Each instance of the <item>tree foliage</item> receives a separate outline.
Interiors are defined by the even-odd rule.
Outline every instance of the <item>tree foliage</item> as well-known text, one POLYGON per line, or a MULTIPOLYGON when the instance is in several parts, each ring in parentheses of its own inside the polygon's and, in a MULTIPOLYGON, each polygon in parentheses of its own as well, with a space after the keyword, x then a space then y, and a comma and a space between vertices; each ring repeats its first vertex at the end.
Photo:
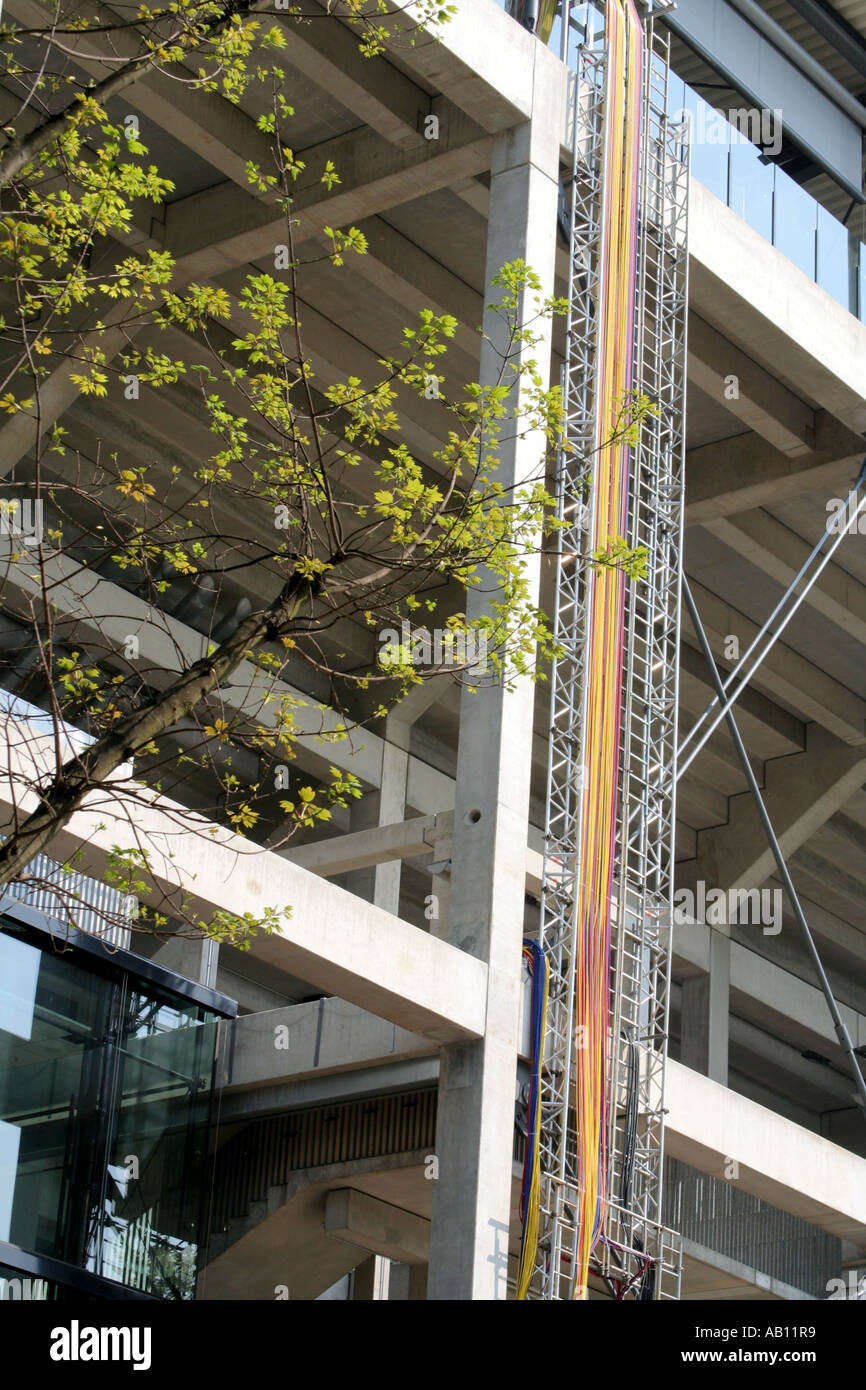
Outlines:
MULTIPOLYGON (((15 793, 0 849, 0 884, 18 880, 87 799, 135 821, 134 804, 173 795, 178 822, 205 834, 208 821, 277 848, 361 795, 360 783, 344 766, 315 779, 291 768, 303 734, 338 744, 365 722, 383 718, 412 685, 437 673, 418 669, 405 645, 376 644, 381 631, 436 624, 452 641, 483 637, 489 681, 536 676, 554 652, 550 628, 527 583, 525 561, 556 523, 544 467, 563 436, 560 393, 543 379, 533 355, 544 322, 566 307, 544 297, 536 274, 519 260, 503 267, 490 288, 499 368, 489 379, 457 385, 447 363, 458 326, 453 315, 424 310, 378 362, 377 373, 322 380, 305 345, 303 284, 311 266, 350 279, 368 244, 358 227, 325 227, 320 238, 299 237, 298 194, 326 201, 341 183, 341 169, 328 159, 313 187, 303 152, 295 149, 288 56, 301 9, 278 10, 276 22, 243 3, 185 0, 128 13, 58 0, 41 28, 4 25, 2 83, 18 104, 0 149, 0 256, 3 281, 0 400, 6 427, 30 443, 6 478, 2 505, 5 725, 15 793), (132 104, 135 82, 179 82, 190 98, 251 108, 270 157, 246 162, 247 188, 281 223, 273 267, 247 266, 233 276, 191 276, 167 241, 151 234, 176 190, 151 157, 132 104), (145 460, 135 440, 137 407, 156 398, 194 422, 190 443, 145 460), (512 490, 497 477, 502 444, 517 431, 537 440, 537 471, 512 490), (406 439, 406 402, 436 401, 440 441, 422 456, 406 439), (491 598, 467 619, 466 594, 481 585, 491 598), (76 402, 77 429, 66 425, 58 401, 76 402), (48 723, 25 718, 30 698, 48 712, 48 723), (342 649, 346 633, 361 634, 361 653, 342 649), (321 691, 320 699, 299 696, 297 685, 321 691), (123 408, 130 438, 115 423, 123 408)), ((279 923, 281 907, 263 918, 198 917, 184 894, 157 887, 146 836, 109 857, 108 880, 141 899, 141 926, 160 929, 172 917, 236 944, 279 923)), ((393 19, 383 1, 347 0, 318 22, 349 23, 372 62, 394 35, 393 19)), ((642 559, 617 542, 589 560, 640 572, 642 559)), ((453 9, 428 0, 421 25, 435 31, 453 9)), ((476 661, 445 661, 454 678, 477 683, 476 661)), ((638 428, 649 402, 624 403, 624 430, 638 428)))

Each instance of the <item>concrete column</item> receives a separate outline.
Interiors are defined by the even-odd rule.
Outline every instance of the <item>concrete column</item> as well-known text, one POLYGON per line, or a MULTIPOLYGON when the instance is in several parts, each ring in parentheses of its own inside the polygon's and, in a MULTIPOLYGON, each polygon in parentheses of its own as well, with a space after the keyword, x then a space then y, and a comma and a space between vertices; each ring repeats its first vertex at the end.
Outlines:
POLYGON ((426 1301, 428 1266, 423 1264, 391 1263, 388 1301, 426 1301))
POLYGON ((187 936, 179 934, 164 941, 156 937, 138 936, 133 938, 132 949, 139 954, 146 956, 165 968, 210 988, 216 988, 216 981, 219 953, 219 943, 202 936, 187 936))
MULTIPOLYGON (((406 819, 409 754, 412 725, 437 698, 442 692, 445 678, 437 676, 412 689, 387 717, 380 792, 378 825, 383 826, 397 823, 406 819)), ((398 859, 375 866, 373 903, 398 916, 399 906, 402 862, 398 859)))
MULTIPOLYGON (((361 799, 351 803, 349 813, 349 829, 351 833, 372 829, 381 823, 380 812, 380 793, 378 789, 366 793, 361 799)), ((369 902, 373 902, 375 887, 375 867, 369 867, 352 870, 345 875, 344 883, 346 890, 369 902)))
POLYGON ((403 1263, 393 1263, 390 1270, 389 1291, 389 1301, 408 1301, 409 1295, 410 1265, 403 1263))
MULTIPOLYGON (((394 824, 405 819, 410 726, 392 714, 386 720, 386 740, 383 752, 382 781, 379 802, 379 825, 394 824)), ((374 903, 395 915, 399 915, 399 906, 402 862, 398 859, 375 866, 374 874, 374 903)))
POLYGON ((429 929, 431 934, 442 940, 449 940, 449 911, 451 891, 451 862, 453 854, 453 833, 445 836, 438 836, 433 839, 433 865, 442 865, 442 872, 432 874, 430 893, 434 900, 436 915, 429 919, 429 929))
POLYGON ((409 1266, 408 1301, 426 1301, 427 1297, 428 1275, 428 1264, 416 1264, 409 1266))
POLYGON ((390 1260, 378 1255, 373 1255, 354 1270, 352 1284, 352 1300, 369 1301, 389 1300, 389 1292, 390 1260))
POLYGON ((700 1072, 723 1085, 727 1085, 728 1073, 729 1013, 731 938, 718 930, 711 930, 709 943, 710 965, 709 972, 682 982, 681 1062, 685 1065, 700 1072))
MULTIPOLYGON (((512 1161, 534 688, 528 680, 509 693, 497 685, 462 694, 449 915, 449 940, 463 950, 488 962, 487 1029, 481 1042, 446 1047, 442 1053, 437 1134, 438 1178, 434 1188, 428 1293, 430 1300, 492 1300, 505 1298, 512 1180, 512 1161)), ((521 257, 540 277, 543 296, 553 293, 559 165, 561 94, 539 48, 533 122, 497 137, 493 153, 486 271, 487 283, 503 264, 521 257)), ((505 430, 498 476, 505 488, 538 473, 544 442, 537 437, 509 439, 505 430)), ((483 584, 470 592, 466 605, 470 617, 479 615, 492 597, 483 584)), ((482 379, 491 381, 499 371, 500 357, 485 343, 481 365, 482 379)), ((550 374, 549 335, 531 351, 544 381, 550 374)), ((539 559, 530 556, 525 571, 531 593, 538 593, 539 559)), ((483 328, 496 342, 503 335, 499 317, 486 311, 483 328)), ((524 313, 534 313, 531 297, 524 313)))

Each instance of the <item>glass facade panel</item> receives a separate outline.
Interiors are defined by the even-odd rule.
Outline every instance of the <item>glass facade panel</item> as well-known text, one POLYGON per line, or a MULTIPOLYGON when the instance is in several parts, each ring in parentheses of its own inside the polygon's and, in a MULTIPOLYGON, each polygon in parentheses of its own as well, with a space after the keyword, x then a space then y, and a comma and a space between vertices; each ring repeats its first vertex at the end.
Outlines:
POLYGON ((190 1298, 194 1292, 201 1198, 201 1180, 206 1152, 208 1109, 214 1048, 213 1020, 203 1020, 199 1007, 161 998, 152 991, 129 988, 124 1009, 113 1128, 106 1171, 106 1194, 91 1266, 101 1274, 164 1298, 190 1298))
POLYGON ((0 1239, 36 1255, 47 1256, 164 1299, 188 1299, 194 1296, 213 1071, 216 1015, 198 1003, 186 1001, 101 960, 98 969, 84 953, 34 944, 23 929, 5 921, 0 936, 0 972, 5 992, 0 1001, 0 1239))
POLYGON ((679 123, 684 117, 685 109, 685 82, 672 71, 669 76, 668 97, 668 116, 674 124, 679 123))
POLYGON ((774 208, 774 229, 773 242, 788 258, 814 281, 816 277, 816 257, 817 205, 814 199, 782 171, 776 170, 774 208))
POLYGON ((730 153, 730 186, 729 205, 736 213, 766 239, 771 241, 773 234, 773 213, 774 167, 763 162, 758 148, 735 131, 730 153))
POLYGON ((839 302, 849 305, 850 274, 849 269, 849 237, 846 227, 835 219, 826 209, 819 205, 817 211, 817 283, 839 302))
POLYGON ((730 127, 726 119, 717 112, 692 89, 685 86, 684 109, 691 115, 691 176, 727 204, 729 193, 729 171, 730 127))
MULTIPOLYGON (((804 190, 774 165, 761 163, 757 146, 671 71, 667 114, 677 124, 685 111, 691 114, 692 133, 691 172, 695 180, 710 190, 845 307, 866 323, 866 248, 804 190)), ((575 70, 577 51, 583 39, 583 27, 592 5, 572 4, 567 63, 575 70)), ((525 0, 496 0, 520 24, 529 10, 525 0)), ((561 53, 561 19, 555 17, 548 43, 554 52, 561 53)), ((603 17, 595 6, 595 39, 603 35, 603 17)))

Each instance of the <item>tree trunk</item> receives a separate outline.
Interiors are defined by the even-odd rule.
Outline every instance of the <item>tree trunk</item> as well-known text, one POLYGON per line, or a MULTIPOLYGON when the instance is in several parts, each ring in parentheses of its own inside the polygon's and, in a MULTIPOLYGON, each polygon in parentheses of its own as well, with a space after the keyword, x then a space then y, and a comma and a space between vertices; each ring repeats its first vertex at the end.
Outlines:
POLYGON ((94 744, 65 763, 49 787, 40 793, 41 805, 10 832, 0 848, 0 886, 16 880, 36 854, 43 850, 74 814, 90 791, 105 784, 107 778, 124 762, 195 709, 268 637, 277 635, 294 616, 304 598, 312 595, 316 585, 293 575, 271 607, 249 616, 212 654, 197 661, 147 707, 128 716, 94 744))
MULTIPOLYGON (((59 135, 65 125, 78 108, 78 102, 73 102, 68 108, 44 121, 19 144, 14 139, 4 152, 0 151, 0 187, 5 186, 29 163, 59 135)), ((152 53, 146 52, 132 59, 118 70, 86 90, 86 95, 103 105, 141 77, 146 68, 155 65, 152 53)), ((208 26, 197 43, 191 44, 186 51, 191 54, 206 41, 217 37, 227 26, 234 16, 249 10, 249 0, 244 1, 227 7, 229 12, 208 26)))

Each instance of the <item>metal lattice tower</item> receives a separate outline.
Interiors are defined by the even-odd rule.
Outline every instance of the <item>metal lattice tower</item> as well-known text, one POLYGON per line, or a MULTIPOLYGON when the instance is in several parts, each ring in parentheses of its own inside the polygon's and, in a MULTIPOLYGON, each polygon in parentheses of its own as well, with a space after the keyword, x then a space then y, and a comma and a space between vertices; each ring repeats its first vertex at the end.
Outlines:
MULTIPOLYGON (((619 1297, 677 1298, 681 1259, 678 1238, 661 1225, 664 1068, 667 1044, 671 898, 673 889, 679 600, 683 499, 683 437, 687 287, 687 145, 682 131, 668 124, 668 40, 647 18, 643 61, 634 379, 633 390, 652 399, 660 412, 644 421, 639 446, 630 452, 628 545, 647 548, 647 579, 626 585, 618 804, 612 903, 612 950, 608 1028, 608 1185, 605 1221, 589 1268, 619 1297)), ((541 1206, 538 1252, 528 1297, 554 1300, 574 1298, 575 1205, 577 1186, 574 1102, 575 1050, 575 924, 584 747, 587 629, 594 573, 583 558, 594 512, 593 453, 598 437, 599 306, 603 267, 605 121, 609 97, 604 48, 588 41, 579 52, 575 87, 574 154, 571 189, 571 257, 564 390, 568 450, 561 453, 558 480, 560 530, 555 609, 556 639, 563 653, 552 671, 545 866, 540 939, 549 959, 550 981, 541 1090, 540 1184, 541 1206)))

